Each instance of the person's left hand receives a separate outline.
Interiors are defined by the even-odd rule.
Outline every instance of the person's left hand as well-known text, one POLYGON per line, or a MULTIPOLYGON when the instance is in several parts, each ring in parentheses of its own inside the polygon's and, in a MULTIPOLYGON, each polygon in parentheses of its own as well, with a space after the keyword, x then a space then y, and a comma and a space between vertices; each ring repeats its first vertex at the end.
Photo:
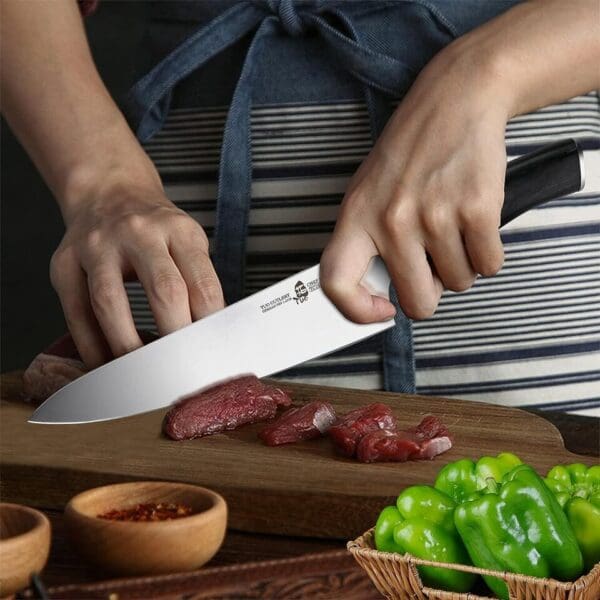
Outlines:
POLYGON ((498 230, 503 199, 506 164, 504 133, 509 111, 509 93, 501 94, 502 80, 483 58, 469 59, 454 44, 436 56, 422 72, 390 120, 381 136, 350 182, 344 198, 333 235, 321 258, 321 284, 324 291, 347 317, 357 322, 374 322, 391 318, 395 312, 393 305, 385 299, 371 295, 360 283, 372 256, 381 255, 389 271, 404 313, 410 318, 423 319, 434 313, 444 288, 456 291, 468 290, 478 274, 489 276, 496 273, 503 264, 503 249, 498 230))

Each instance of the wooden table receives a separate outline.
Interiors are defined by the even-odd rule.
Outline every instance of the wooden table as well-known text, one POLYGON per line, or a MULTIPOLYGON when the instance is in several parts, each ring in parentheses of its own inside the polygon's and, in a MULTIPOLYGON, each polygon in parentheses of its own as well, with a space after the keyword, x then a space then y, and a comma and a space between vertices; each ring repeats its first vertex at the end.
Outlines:
MULTIPOLYGON (((254 561, 287 558, 311 553, 345 549, 345 543, 341 540, 306 538, 246 533, 230 530, 223 547, 207 567, 238 564, 254 561)), ((62 584, 92 582, 106 579, 106 575, 85 565, 73 551, 65 537, 61 512, 55 509, 41 507, 51 520, 53 528, 53 543, 50 558, 43 577, 45 585, 53 586, 62 584)), ((560 430, 567 448, 573 452, 590 456, 598 456, 600 449, 600 420, 588 417, 578 417, 561 413, 536 411, 550 421, 560 430)))

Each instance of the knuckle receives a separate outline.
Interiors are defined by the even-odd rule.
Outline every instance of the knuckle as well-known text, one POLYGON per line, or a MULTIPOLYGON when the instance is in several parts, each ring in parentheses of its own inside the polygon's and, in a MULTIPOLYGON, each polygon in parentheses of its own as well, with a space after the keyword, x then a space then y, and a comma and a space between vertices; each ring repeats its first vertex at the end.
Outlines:
POLYGON ((430 236, 437 237, 446 231, 450 222, 450 217, 448 207, 443 203, 439 202, 432 205, 422 214, 421 221, 424 231, 430 236))
POLYGON ((485 228, 494 224, 496 217, 493 210, 486 202, 481 199, 475 199, 465 204, 465 206, 461 212, 461 219, 465 227, 475 229, 485 228))
POLYGON ((183 231, 194 231, 200 227, 196 220, 186 213, 178 209, 170 212, 169 220, 177 227, 183 231))
POLYGON ((194 248, 199 248, 205 256, 209 254, 209 239, 202 227, 195 221, 188 218, 189 223, 185 223, 185 231, 189 237, 190 244, 193 244, 194 248))
POLYGON ((116 234, 120 240, 131 240, 135 243, 145 240, 153 234, 153 226, 150 220, 144 215, 137 213, 129 213, 119 218, 115 226, 116 234))
POLYGON ((162 211, 156 215, 160 218, 160 223, 164 225, 169 231, 185 240, 196 234, 201 227, 197 221, 187 213, 180 209, 173 207, 164 207, 162 211))
POLYGON ((104 239, 103 233, 98 229, 93 229, 85 234, 84 241, 85 246, 87 250, 93 253, 97 252, 103 244, 104 239))
POLYGON ((320 284, 321 288, 325 294, 328 298, 333 299, 339 295, 339 290, 338 285, 335 280, 328 276, 321 275, 320 280, 320 284))
POLYGON ((327 278, 321 279, 321 287, 326 296, 345 314, 347 315, 348 305, 348 294, 342 280, 336 277, 331 277, 327 278))
POLYGON ((342 283, 336 272, 336 260, 335 251, 329 246, 324 249, 321 257, 319 275, 321 290, 330 298, 338 297, 342 292, 342 283))
POLYGON ((152 280, 150 293, 157 299, 165 304, 170 304, 179 300, 187 295, 187 287, 182 277, 177 274, 169 272, 157 273, 152 280))
POLYGON ((336 274, 335 269, 324 256, 321 261, 320 280, 320 286, 326 296, 333 300, 339 299, 344 297, 345 291, 342 279, 336 274))
POLYGON ((196 229, 197 233, 196 241, 202 249, 207 256, 209 252, 209 240, 207 235, 202 227, 198 225, 196 229))
POLYGON ((148 220, 142 215, 138 213, 131 213, 122 217, 119 222, 120 227, 128 232, 134 234, 138 234, 142 233, 147 230, 148 226, 148 220))
POLYGON ((409 225, 407 210, 403 199, 399 197, 399 200, 388 205, 383 212, 382 221, 382 227, 391 237, 399 237, 404 233, 409 225))

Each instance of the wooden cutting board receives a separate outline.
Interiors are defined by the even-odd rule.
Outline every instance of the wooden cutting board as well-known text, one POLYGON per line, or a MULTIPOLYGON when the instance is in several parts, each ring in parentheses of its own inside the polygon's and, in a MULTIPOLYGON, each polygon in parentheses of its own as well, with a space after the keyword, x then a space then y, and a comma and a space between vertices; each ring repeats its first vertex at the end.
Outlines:
POLYGON ((191 441, 175 442, 161 436, 161 423, 165 410, 108 422, 80 425, 39 425, 26 423, 34 407, 22 401, 20 373, 2 375, 2 399, 0 409, 1 496, 3 501, 18 502, 32 506, 61 509, 72 495, 90 487, 122 481, 150 479, 188 482, 212 488, 224 496, 230 508, 229 527, 245 531, 351 539, 372 526, 380 509, 393 500, 404 487, 420 483, 432 483, 438 470, 447 463, 463 457, 477 457, 511 450, 544 474, 552 464, 578 461, 593 465, 593 458, 574 455, 566 450, 559 432, 552 424, 540 417, 521 410, 476 402, 295 384, 283 385, 298 403, 319 399, 329 401, 339 413, 376 401, 389 403, 403 428, 415 426, 425 414, 436 414, 449 428, 456 439, 453 449, 431 461, 396 463, 363 464, 336 455, 329 440, 323 439, 273 448, 264 446, 256 436, 261 424, 246 426, 236 431, 191 441))

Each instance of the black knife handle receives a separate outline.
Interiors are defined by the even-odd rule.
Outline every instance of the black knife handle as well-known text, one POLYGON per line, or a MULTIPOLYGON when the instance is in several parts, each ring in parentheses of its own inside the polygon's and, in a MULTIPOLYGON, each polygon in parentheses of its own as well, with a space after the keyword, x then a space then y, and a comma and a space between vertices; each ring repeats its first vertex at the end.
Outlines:
POLYGON ((583 156, 575 140, 567 139, 545 146, 540 149, 510 161, 507 166, 505 182, 505 198, 501 213, 501 227, 507 223, 531 208, 550 200, 582 190, 584 183, 583 156))

